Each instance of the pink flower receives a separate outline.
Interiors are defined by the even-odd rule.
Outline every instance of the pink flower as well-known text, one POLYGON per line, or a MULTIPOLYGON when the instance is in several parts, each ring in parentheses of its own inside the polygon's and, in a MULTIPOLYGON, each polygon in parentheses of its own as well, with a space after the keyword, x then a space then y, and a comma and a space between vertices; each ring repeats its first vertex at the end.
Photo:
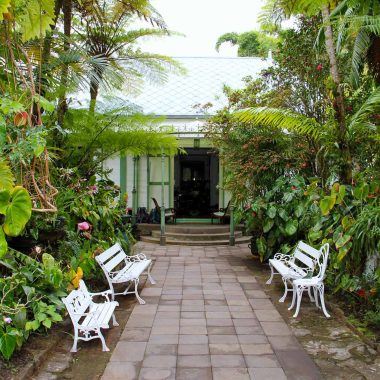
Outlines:
POLYGON ((9 324, 12 323, 12 319, 9 317, 4 317, 3 319, 5 323, 9 324))
POLYGON ((321 71, 323 69, 323 65, 322 64, 318 64, 316 68, 317 71, 321 71))
POLYGON ((98 189, 96 185, 91 185, 93 186, 89 186, 89 192, 90 196, 92 194, 96 194, 98 191, 98 189))
POLYGON ((77 226, 78 230, 83 231, 88 231, 90 228, 91 227, 89 223, 87 222, 80 222, 82 223, 78 223, 77 226))

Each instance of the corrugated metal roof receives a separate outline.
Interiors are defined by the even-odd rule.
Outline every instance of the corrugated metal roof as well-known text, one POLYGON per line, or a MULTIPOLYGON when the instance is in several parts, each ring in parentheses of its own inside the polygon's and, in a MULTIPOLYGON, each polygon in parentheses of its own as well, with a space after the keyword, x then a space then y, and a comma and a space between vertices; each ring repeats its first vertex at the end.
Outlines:
POLYGON ((233 88, 240 88, 245 87, 242 78, 249 76, 256 77, 258 73, 270 65, 270 61, 265 59, 252 57, 246 58, 192 57, 174 58, 181 63, 187 72, 185 75, 179 75, 169 74, 167 82, 161 85, 145 84, 142 93, 130 101, 142 108, 144 113, 150 113, 158 115, 177 116, 185 116, 196 115, 200 113, 198 109, 194 106, 208 103, 212 103, 212 107, 207 110, 208 114, 214 114, 216 110, 221 108, 227 104, 227 100, 223 93, 223 86, 227 85, 233 88))
MULTIPOLYGON (((107 94, 100 92, 97 101, 97 110, 109 110, 134 105, 134 109, 143 113, 176 117, 190 117, 201 116, 202 112, 196 106, 211 103, 211 107, 207 109, 207 114, 212 115, 227 104, 227 99, 223 93, 223 86, 227 85, 235 89, 244 88, 243 78, 249 76, 256 77, 264 69, 272 65, 272 60, 255 57, 222 58, 218 57, 173 57, 186 69, 186 74, 180 75, 169 73, 166 83, 156 84, 145 82, 139 95, 133 97, 123 91, 115 90, 107 94)), ((78 107, 88 107, 89 101, 88 90, 76 94, 74 103, 78 107)))
MULTIPOLYGON (((186 74, 180 76, 169 72, 167 81, 162 84, 145 82, 139 95, 133 96, 121 90, 114 90, 110 93, 105 93, 101 90, 98 97, 96 105, 97 110, 102 111, 109 110, 131 106, 134 111, 176 118, 188 118, 192 119, 206 114, 213 115, 218 110, 227 105, 227 99, 223 93, 223 86, 226 85, 236 89, 244 87, 243 78, 249 76, 256 77, 264 69, 272 65, 272 60, 253 57, 226 58, 214 57, 173 57, 186 69, 186 74), (196 105, 204 105, 211 102, 212 106, 208 108, 206 113, 201 111, 196 105)), ((80 93, 76 93, 72 100, 74 107, 87 108, 89 103, 89 91, 85 90, 80 93)))

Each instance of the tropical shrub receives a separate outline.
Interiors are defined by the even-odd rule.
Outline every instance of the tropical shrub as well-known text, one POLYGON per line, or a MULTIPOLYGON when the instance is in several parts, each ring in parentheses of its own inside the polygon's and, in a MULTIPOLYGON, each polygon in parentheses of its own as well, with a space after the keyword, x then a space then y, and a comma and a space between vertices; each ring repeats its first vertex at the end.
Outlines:
POLYGON ((62 320, 61 313, 63 305, 59 298, 66 295, 67 282, 58 264, 51 255, 44 253, 40 262, 16 251, 11 251, 11 255, 7 255, 1 262, 0 271, 2 275, 0 279, 0 312, 2 316, 0 322, 0 351, 3 357, 8 360, 12 355, 17 347, 21 346, 28 338, 31 332, 49 329, 53 324, 62 320))

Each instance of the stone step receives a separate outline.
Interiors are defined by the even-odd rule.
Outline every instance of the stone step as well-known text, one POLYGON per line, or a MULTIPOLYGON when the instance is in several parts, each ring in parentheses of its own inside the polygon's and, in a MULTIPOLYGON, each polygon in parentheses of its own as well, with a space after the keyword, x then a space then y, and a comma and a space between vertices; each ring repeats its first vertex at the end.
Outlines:
MULTIPOLYGON (((206 234, 229 233, 229 225, 214 225, 216 226, 208 225, 168 225, 168 223, 165 227, 166 232, 182 234, 206 234)), ((241 231, 243 228, 243 226, 235 226, 235 231, 241 231)))
MULTIPOLYGON (((229 240, 229 235, 230 237, 229 231, 225 232, 211 233, 203 232, 205 233, 186 233, 170 232, 166 230, 165 234, 167 239, 173 240, 186 241, 203 241, 214 240, 212 241, 219 240, 229 240)), ((160 239, 160 231, 152 231, 152 237, 160 239)), ((235 231, 235 238, 239 238, 243 236, 241 231, 235 231)))
MULTIPOLYGON (((229 240, 205 240, 199 241, 179 240, 167 239, 166 242, 167 245, 171 245, 194 246, 206 246, 225 245, 229 245, 229 240)), ((150 236, 141 236, 141 241, 150 243, 159 244, 161 239, 150 236)), ((242 236, 244 237, 239 237, 235 239, 235 244, 245 244, 250 242, 250 236, 242 236)))

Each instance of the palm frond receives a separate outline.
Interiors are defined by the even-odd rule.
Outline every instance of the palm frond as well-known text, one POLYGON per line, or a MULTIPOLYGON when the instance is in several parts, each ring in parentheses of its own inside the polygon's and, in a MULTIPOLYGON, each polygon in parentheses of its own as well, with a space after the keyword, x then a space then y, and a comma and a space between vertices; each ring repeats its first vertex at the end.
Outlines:
POLYGON ((234 117, 243 122, 250 122, 256 125, 259 125, 278 128, 284 130, 291 131, 295 131, 298 133, 310 136, 316 139, 320 137, 322 126, 314 119, 309 118, 297 113, 284 109, 280 109, 265 107, 257 107, 238 111, 234 115, 234 117))
POLYGON ((352 58, 350 78, 351 82, 354 87, 358 87, 360 82, 361 70, 363 66, 364 62, 363 62, 367 52, 371 44, 371 37, 366 29, 361 29, 357 34, 353 48, 352 54, 352 58))
POLYGON ((336 49, 337 53, 340 53, 342 49, 344 41, 346 40, 346 37, 348 33, 348 25, 347 18, 353 15, 354 9, 354 8, 349 7, 351 8, 346 9, 342 18, 338 20, 338 34, 337 38, 336 49))
POLYGON ((353 129, 359 127, 363 125, 370 125, 369 117, 379 111, 380 107, 380 85, 372 93, 362 105, 358 111, 354 114, 350 121, 348 128, 353 129))

